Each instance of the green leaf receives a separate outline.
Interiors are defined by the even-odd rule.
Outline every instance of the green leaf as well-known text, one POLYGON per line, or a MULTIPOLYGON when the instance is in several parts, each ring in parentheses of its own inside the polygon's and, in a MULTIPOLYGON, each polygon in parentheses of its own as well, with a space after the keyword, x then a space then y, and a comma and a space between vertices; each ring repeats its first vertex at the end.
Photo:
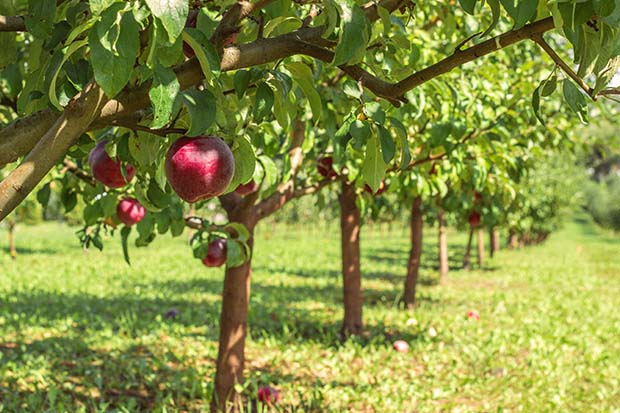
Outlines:
POLYGON ((226 228, 229 228, 235 231, 237 235, 235 238, 239 240, 244 242, 248 240, 250 236, 250 234, 245 225, 242 224, 237 222, 233 222, 226 225, 226 228))
POLYGON ((532 96, 532 106, 534 110, 535 115, 540 122, 541 124, 546 125, 546 123, 542 117, 540 111, 540 96, 541 90, 540 86, 535 89, 535 90, 532 96))
POLYGON ((91 50, 90 58, 94 73, 95 79, 108 97, 113 97, 124 88, 130 79, 139 49, 139 37, 138 26, 131 13, 123 13, 119 21, 119 7, 115 6, 105 11, 101 20, 95 24, 89 35, 89 43, 91 50))
POLYGON ((248 88, 251 77, 251 73, 246 70, 238 70, 235 74, 233 80, 234 88, 238 99, 242 98, 248 88))
POLYGON ((36 197, 38 202, 40 203, 43 208, 46 208, 49 202, 50 197, 51 193, 50 185, 51 184, 47 183, 37 191, 36 197))
POLYGON ((380 125, 377 125, 379 138, 381 146, 381 150, 383 157, 384 162, 388 165, 394 157, 395 153, 395 144, 393 139, 387 129, 380 125))
POLYGON ((228 238, 226 243, 227 249, 227 259, 226 263, 228 268, 232 268, 240 266, 247 260, 246 251, 244 244, 236 240, 228 238))
POLYGON ((256 157, 253 146, 246 137, 241 137, 235 140, 232 146, 232 150, 235 162, 235 166, 233 178, 226 192, 233 192, 240 184, 248 182, 252 177, 256 168, 256 157))
POLYGON ((158 18, 167 32, 170 42, 173 43, 177 39, 184 29, 189 10, 188 4, 188 0, 144 0, 154 16, 158 18))
POLYGON ((48 38, 52 31, 56 13, 56 1, 50 0, 28 0, 28 12, 25 19, 25 25, 28 32, 35 37, 43 39, 48 38))
POLYGON ((356 149, 360 149, 365 144, 368 139, 372 134, 372 131, 368 122, 357 120, 351 123, 349 128, 349 132, 354 139, 355 139, 355 143, 353 145, 356 149))
POLYGON ((90 0, 88 3, 90 7, 92 14, 96 16, 100 15, 100 14, 114 3, 120 0, 90 0))
POLYGON ((167 68, 157 65, 154 70, 153 83, 149 91, 149 95, 153 109, 153 120, 151 127, 155 129, 160 128, 168 124, 170 120, 173 108, 174 102, 180 90, 180 85, 173 68, 167 68))
POLYGON ((363 10, 355 4, 351 7, 345 3, 341 4, 342 10, 342 30, 339 42, 336 47, 333 64, 337 66, 342 65, 353 65, 362 61, 366 53, 366 49, 370 35, 370 26, 363 10))
POLYGON ((213 78, 213 72, 219 72, 220 68, 219 58, 217 52, 204 34, 197 29, 191 28, 186 28, 182 34, 182 39, 193 49, 194 53, 200 64, 201 68, 206 80, 209 81, 213 78))
POLYGON ((137 135, 132 133, 128 139, 128 149, 131 156, 137 163, 140 169, 145 169, 152 165, 157 160, 162 140, 159 136, 145 132, 139 131, 137 135))
POLYGON ((191 89, 183 92, 182 95, 183 102, 188 110, 190 117, 190 127, 186 134, 191 137, 202 135, 213 123, 215 121, 217 104, 215 96, 208 89, 200 90, 191 89))
POLYGON ((459 0, 459 2, 462 8, 469 14, 474 14, 475 7, 478 0, 459 0))
POLYGON ((321 118, 322 108, 321 99, 313 83, 312 71, 306 64, 299 62, 288 62, 286 66, 293 78, 296 84, 301 88, 309 103, 312 111, 314 120, 318 120, 321 118))
POLYGON ((567 103, 573 112, 575 112, 582 123, 586 123, 588 122, 587 118, 588 116, 586 99, 584 95, 575 85, 570 79, 565 79, 563 82, 563 92, 564 98, 567 103))
POLYGON ((536 16, 539 0, 500 0, 501 4, 506 10, 514 22, 514 29, 520 28, 536 16))
POLYGON ((0 69, 2 69, 9 65, 16 62, 17 58, 17 45, 15 33, 8 32, 10 33, 0 33, 0 69))
POLYGON ((100 203, 96 202, 96 203, 86 205, 83 211, 83 218, 85 225, 91 226, 95 224, 99 218, 103 218, 104 214, 100 203))
POLYGON ((256 94, 253 115, 257 123, 260 123, 263 119, 266 116, 271 112, 274 102, 274 93, 270 86, 265 82, 261 82, 258 86, 256 94))
POLYGON ((383 157, 379 140, 376 136, 372 136, 368 143, 366 150, 366 155, 362 167, 362 174, 366 183, 370 186, 373 192, 377 191, 381 182, 385 176, 386 164, 383 157))
POLYGON ((129 256, 128 247, 128 238, 131 232, 131 227, 125 226, 121 229, 121 240, 123 252, 124 259, 127 264, 131 265, 129 256))
POLYGON ((408 133, 406 128, 397 118, 391 117, 388 119, 395 130, 397 135, 399 139, 401 150, 401 161, 400 168, 403 169, 407 168, 412 159, 408 142, 408 133))

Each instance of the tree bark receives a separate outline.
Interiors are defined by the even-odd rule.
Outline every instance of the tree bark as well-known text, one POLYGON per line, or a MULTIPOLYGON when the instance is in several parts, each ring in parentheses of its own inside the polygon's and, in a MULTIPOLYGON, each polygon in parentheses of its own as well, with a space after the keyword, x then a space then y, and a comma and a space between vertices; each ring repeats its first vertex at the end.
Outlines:
POLYGON ((477 248, 478 264, 481 268, 483 266, 485 255, 485 231, 482 227, 477 230, 477 248))
POLYGON ((344 316, 341 334, 345 337, 351 335, 359 335, 362 331, 362 306, 363 300, 361 288, 360 247, 360 241, 359 237, 360 229, 360 211, 357 206, 356 201, 357 197, 354 185, 348 183, 343 180, 342 187, 342 191, 339 197, 341 212, 341 239, 342 261, 343 288, 344 304, 344 316))
POLYGON ((474 227, 470 227, 469 235, 464 258, 463 265, 464 270, 469 271, 471 267, 471 261, 470 263, 472 241, 473 239, 474 227))
POLYGON ((9 253, 12 259, 15 260, 17 256, 17 254, 15 244, 15 230, 16 224, 15 220, 9 220, 8 225, 8 235, 9 253))
POLYGON ((515 249, 519 246, 519 242, 517 233, 513 230, 510 230, 509 234, 508 243, 508 247, 511 249, 515 249))
POLYGON ((421 206, 422 204, 422 197, 417 196, 412 203, 410 224, 411 234, 411 247, 406 278, 404 288, 404 301, 406 309, 413 309, 415 305, 416 290, 419 272, 422 249, 423 223, 421 206))
MULTIPOLYGON (((232 268, 226 267, 222 297, 222 308, 220 318, 220 326, 219 347, 216 368, 214 401, 213 399, 211 411, 218 412, 235 413, 242 410, 242 401, 234 388, 235 384, 243 382, 243 373, 245 357, 245 343, 248 327, 247 323, 251 281, 251 257, 241 266, 232 268)), ((254 231, 256 223, 254 212, 252 208, 246 208, 241 211, 229 212, 230 221, 245 225, 251 235, 247 243, 253 253, 254 231)))
POLYGON ((493 259, 495 252, 499 251, 501 247, 500 240, 500 235, 498 229, 494 227, 490 229, 490 255, 493 259))
POLYGON ((439 251, 440 281, 442 284, 446 282, 449 270, 448 252, 447 245, 447 238, 445 222, 445 213, 441 208, 438 214, 439 232, 438 230, 439 251))

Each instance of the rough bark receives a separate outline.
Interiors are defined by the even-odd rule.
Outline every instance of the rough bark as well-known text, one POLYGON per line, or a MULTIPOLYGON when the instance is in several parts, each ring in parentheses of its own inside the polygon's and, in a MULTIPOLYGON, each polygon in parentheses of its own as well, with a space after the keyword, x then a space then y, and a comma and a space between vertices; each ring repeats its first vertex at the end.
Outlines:
POLYGON ((482 227, 477 230, 477 250, 478 264, 481 268, 483 266, 485 257, 485 231, 482 227))
POLYGON ((464 257, 463 266, 464 270, 469 271, 471 267, 471 249, 473 238, 474 231, 474 227, 471 227, 469 233, 468 240, 464 257))
POLYGON ((412 203, 410 224, 411 234, 411 247, 406 278, 404 288, 404 301, 406 309, 413 309, 415 305, 416 290, 419 273, 420 263, 422 248, 423 224, 421 207, 422 203, 422 199, 419 195, 412 203))
POLYGON ((8 237, 9 253, 12 259, 15 260, 17 256, 17 254, 15 244, 15 230, 16 224, 15 220, 10 220, 8 223, 8 237))
MULTIPOLYGON (((220 318, 220 331, 218 357, 216 366, 215 387, 215 393, 211 411, 216 412, 235 412, 242 411, 242 400, 234 389, 235 383, 242 383, 245 357, 245 343, 248 327, 247 322, 251 280, 251 256, 243 265, 233 268, 226 267, 222 297, 222 308, 220 318)), ((253 236, 256 223, 255 214, 253 207, 238 208, 238 199, 228 204, 223 200, 222 204, 228 213, 230 221, 244 224, 250 233, 248 244, 253 252, 253 236)))
POLYGON ((342 191, 339 197, 341 212, 341 239, 342 261, 343 288, 344 304, 344 317, 341 332, 343 336, 358 335, 362 333, 362 306, 363 300, 361 288, 360 247, 360 241, 359 237, 360 227, 360 212, 357 206, 356 201, 357 196, 353 185, 343 181, 342 186, 342 191))
POLYGON ((439 249, 439 255, 440 279, 441 283, 446 283, 449 270, 448 252, 447 243, 447 238, 445 220, 445 214, 443 210, 440 210, 438 214, 438 221, 439 229, 438 233, 439 249))
POLYGON ((495 254, 495 252, 499 251, 501 247, 500 240, 500 235, 498 229, 494 227, 490 229, 490 254, 491 258, 493 258, 495 254))

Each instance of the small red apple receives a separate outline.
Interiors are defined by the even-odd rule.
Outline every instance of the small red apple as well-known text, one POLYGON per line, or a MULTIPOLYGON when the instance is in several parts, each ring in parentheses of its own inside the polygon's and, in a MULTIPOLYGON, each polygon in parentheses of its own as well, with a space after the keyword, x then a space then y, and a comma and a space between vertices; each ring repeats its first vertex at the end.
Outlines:
POLYGON ((479 213, 475 211, 474 211, 470 213, 468 220, 469 224, 473 227, 478 227, 476 226, 480 225, 481 218, 479 213))
POLYGON ((318 173, 322 176, 331 179, 336 177, 337 175, 336 171, 333 168, 333 156, 320 156, 317 160, 317 165, 316 163, 318 173))
POLYGON ((467 315, 469 319, 478 320, 480 320, 480 315, 474 310, 470 310, 467 315))
POLYGON ((102 140, 89 152, 88 161, 92 171, 94 178, 103 184, 111 188, 119 188, 124 186, 133 179, 135 172, 135 168, 128 163, 125 168, 125 175, 127 179, 126 181, 121 171, 121 163, 119 159, 112 160, 105 151, 107 140, 102 140))
POLYGON ((387 188, 387 187, 384 180, 382 180, 376 192, 373 192, 371 187, 367 184, 365 184, 364 189, 366 192, 374 196, 379 195, 385 192, 387 188))
POLYGON ((393 347, 396 351, 401 352, 408 352, 409 348, 409 344, 406 341, 402 340, 398 340, 393 343, 393 347))
POLYGON ((238 195, 244 196, 254 192, 258 189, 258 185, 253 179, 245 184, 242 184, 237 187, 235 191, 238 195))
POLYGON ((207 255, 202 261, 205 266, 210 267, 218 267, 222 265, 226 262, 227 255, 226 240, 225 238, 218 238, 208 243, 208 250, 207 255))
POLYGON ((141 221, 144 217, 146 213, 145 208, 141 205, 139 201, 133 198, 124 198, 118 203, 116 211, 118 218, 122 222, 127 226, 131 226, 141 221))
POLYGON ((276 389, 269 386, 264 386, 259 388, 257 393, 258 399, 261 402, 269 405, 278 403, 280 400, 280 394, 276 389))
MULTIPOLYGON (((188 16, 186 20, 185 27, 190 28, 195 28, 197 23, 197 19, 199 11, 198 9, 192 9, 188 14, 188 16)), ((195 55, 195 53, 191 46, 185 42, 183 42, 183 52, 187 58, 193 58, 195 55)))
POLYGON ((179 197, 190 203, 211 198, 222 194, 227 188, 233 178, 235 166, 233 154, 227 144, 219 138, 211 136, 194 138, 183 137, 174 142, 169 149, 165 161, 165 169, 168 182, 179 197))

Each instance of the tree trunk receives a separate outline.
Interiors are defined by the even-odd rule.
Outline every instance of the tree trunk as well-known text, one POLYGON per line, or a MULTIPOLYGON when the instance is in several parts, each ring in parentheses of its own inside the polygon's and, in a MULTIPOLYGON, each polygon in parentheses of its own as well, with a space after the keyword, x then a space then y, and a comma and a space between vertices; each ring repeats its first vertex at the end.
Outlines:
POLYGON ((474 227, 470 227, 469 235, 464 258, 463 265, 464 270, 469 271, 471 267, 470 259, 471 255, 471 249, 473 237, 474 229, 474 227))
MULTIPOLYGON (((220 323, 219 347, 216 368, 214 400, 212 402, 212 412, 237 412, 243 410, 241 406, 242 400, 234 389, 234 385, 243 381, 245 339, 247 334, 247 324, 251 277, 251 257, 241 266, 233 268, 227 267, 225 272, 220 323)), ((253 253, 255 217, 251 210, 235 214, 229 221, 244 224, 250 233, 248 244, 253 253)))
POLYGON ((439 231, 438 235, 439 241, 439 250, 440 272, 440 279, 441 283, 446 283, 449 270, 448 252, 447 245, 447 237, 445 223, 445 214, 443 210, 440 210, 438 214, 439 231))
POLYGON ((15 244, 15 230, 16 224, 15 220, 9 220, 8 223, 9 228, 8 229, 8 238, 9 252, 12 259, 15 260, 17 255, 15 244))
POLYGON ((508 247, 511 249, 515 249, 519 246, 519 242, 517 233, 513 230, 510 230, 509 234, 508 243, 508 247))
POLYGON ((495 252, 499 251, 501 247, 500 240, 500 236, 499 231, 494 226, 490 231, 490 254, 491 258, 494 257, 495 252))
POLYGON ((485 231, 482 227, 477 230, 477 249, 478 263, 479 267, 482 267, 484 262, 485 254, 485 231))
POLYGON ((404 288, 404 297, 405 307, 409 309, 413 309, 415 305, 416 286, 417 286, 422 248, 423 224, 421 205, 423 199, 419 196, 414 199, 412 204, 410 225, 411 233, 411 247, 407 273, 404 288))
POLYGON ((344 337, 351 335, 359 335, 362 331, 362 304, 363 300, 361 288, 360 251, 360 242, 359 238, 360 226, 360 212, 356 203, 357 196, 355 192, 355 186, 346 182, 342 182, 342 192, 339 197, 341 212, 341 239, 342 261, 343 288, 344 300, 344 318, 341 332, 344 337))

